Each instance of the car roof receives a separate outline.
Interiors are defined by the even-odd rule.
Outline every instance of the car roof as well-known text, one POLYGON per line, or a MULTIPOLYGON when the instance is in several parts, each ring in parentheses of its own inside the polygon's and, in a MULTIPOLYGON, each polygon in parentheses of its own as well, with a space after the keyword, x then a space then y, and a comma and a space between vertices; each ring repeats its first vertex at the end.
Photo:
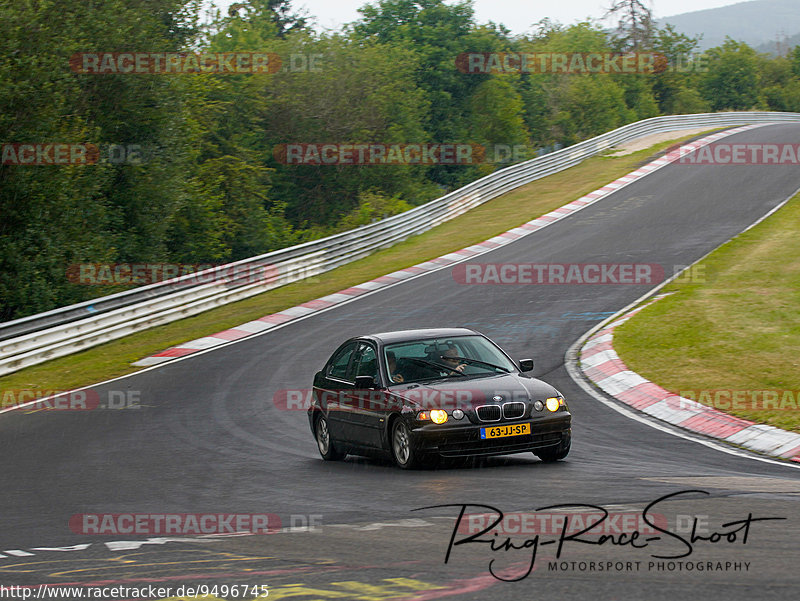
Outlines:
POLYGON ((419 329, 383 332, 359 337, 376 340, 385 344, 423 339, 431 339, 443 337, 452 337, 470 335, 480 335, 479 333, 467 328, 435 328, 431 329, 419 329))

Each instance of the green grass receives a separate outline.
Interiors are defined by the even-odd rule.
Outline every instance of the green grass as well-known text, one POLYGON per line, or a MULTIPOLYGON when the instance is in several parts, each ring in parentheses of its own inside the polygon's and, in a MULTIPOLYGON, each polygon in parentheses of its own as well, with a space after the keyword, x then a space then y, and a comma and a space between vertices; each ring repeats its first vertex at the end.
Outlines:
POLYGON ((695 136, 684 136, 623 157, 595 157, 567 170, 536 181, 495 199, 429 231, 358 261, 305 281, 286 286, 188 318, 148 330, 71 355, 28 368, 0 378, 0 390, 19 389, 63 390, 90 384, 139 370, 130 363, 175 345, 223 330, 442 255, 485 240, 522 224, 584 195, 634 170, 653 155, 674 143, 695 136))
POLYGON ((726 396, 719 396, 715 404, 711 392, 703 396, 696 392, 695 399, 743 418, 789 430, 800 431, 800 325, 800 238, 797 234, 797 225, 800 221, 800 197, 799 193, 786 205, 760 224, 719 248, 699 264, 698 272, 664 288, 670 295, 649 306, 615 330, 614 345, 621 358, 631 369, 668 390, 679 394, 683 391, 747 391, 736 403, 726 396), (752 406, 750 391, 778 391, 778 403, 785 402, 784 409, 766 409, 752 406), (791 396, 784 397, 785 391, 791 391, 791 396))

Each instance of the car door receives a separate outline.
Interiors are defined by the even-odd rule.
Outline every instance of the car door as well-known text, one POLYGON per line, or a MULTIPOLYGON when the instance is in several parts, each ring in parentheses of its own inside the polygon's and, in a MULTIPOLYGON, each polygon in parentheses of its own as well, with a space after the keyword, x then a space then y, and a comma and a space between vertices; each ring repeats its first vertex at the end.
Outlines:
POLYGON ((349 341, 336 350, 323 370, 323 376, 320 382, 319 389, 315 391, 319 404, 325 408, 328 419, 330 432, 333 437, 342 440, 350 440, 354 437, 350 427, 349 410, 347 405, 350 401, 349 397, 352 393, 354 386, 352 375, 355 367, 355 355, 359 344, 355 341, 349 341))
POLYGON ((378 365, 378 354, 375 345, 370 342, 362 341, 356 352, 353 380, 358 376, 371 376, 377 385, 371 389, 353 389, 351 405, 352 411, 350 415, 351 423, 360 445, 374 448, 381 447, 381 432, 380 427, 383 422, 383 413, 385 406, 384 392, 380 388, 380 377, 378 365))

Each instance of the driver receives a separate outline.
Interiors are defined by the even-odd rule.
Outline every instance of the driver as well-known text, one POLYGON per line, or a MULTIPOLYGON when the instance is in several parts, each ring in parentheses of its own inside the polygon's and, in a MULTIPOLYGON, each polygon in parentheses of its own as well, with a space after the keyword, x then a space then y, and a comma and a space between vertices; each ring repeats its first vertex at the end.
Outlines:
POLYGON ((404 376, 398 371, 396 357, 395 353, 392 351, 387 351, 386 354, 387 364, 390 380, 395 383, 400 383, 404 382, 404 376))
POLYGON ((459 372, 463 372, 467 364, 459 361, 458 357, 459 355, 455 346, 449 346, 440 357, 443 364, 450 368, 454 369, 459 372))

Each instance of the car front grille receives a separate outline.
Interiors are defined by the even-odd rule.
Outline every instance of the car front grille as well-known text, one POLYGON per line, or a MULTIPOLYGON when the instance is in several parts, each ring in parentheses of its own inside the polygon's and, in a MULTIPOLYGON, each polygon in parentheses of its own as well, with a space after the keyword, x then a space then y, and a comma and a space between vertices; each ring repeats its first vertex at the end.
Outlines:
POLYGON ((479 420, 483 422, 493 422, 500 421, 501 417, 505 419, 517 419, 524 416, 526 407, 525 403, 521 402, 509 402, 502 405, 484 405, 476 408, 476 413, 479 420))
POLYGON ((501 407, 498 405, 484 405, 476 408, 476 414, 481 421, 490 422, 499 421, 501 418, 501 407))
POLYGON ((510 402, 504 404, 502 409, 503 413, 503 417, 507 419, 514 419, 522 417, 524 415, 526 404, 521 402, 510 402))

